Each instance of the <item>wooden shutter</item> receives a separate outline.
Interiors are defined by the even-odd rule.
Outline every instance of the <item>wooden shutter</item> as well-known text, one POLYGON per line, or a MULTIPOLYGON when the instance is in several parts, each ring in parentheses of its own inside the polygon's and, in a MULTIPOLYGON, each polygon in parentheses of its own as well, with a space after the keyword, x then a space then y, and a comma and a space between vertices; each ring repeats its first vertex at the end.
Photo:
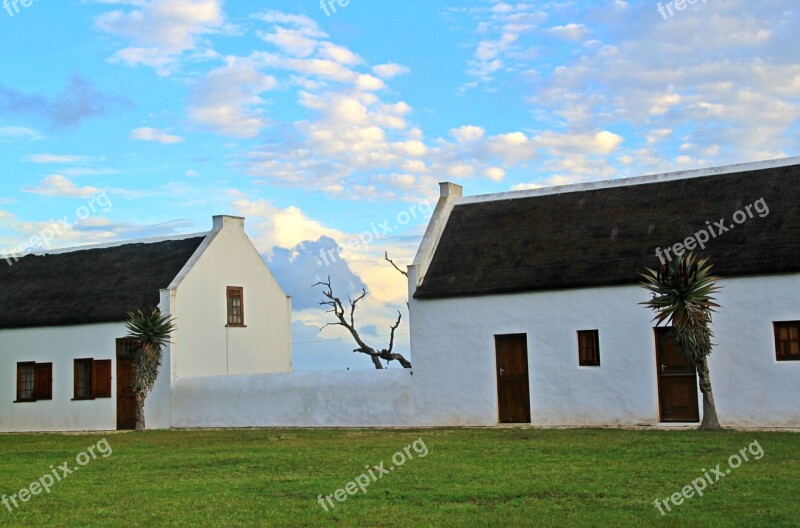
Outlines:
POLYGON ((93 396, 96 398, 112 398, 112 378, 111 374, 112 362, 111 360, 95 360, 93 363, 93 373, 92 382, 93 396))
POLYGON ((52 400, 52 363, 43 363, 35 365, 35 387, 34 392, 36 400, 52 400))

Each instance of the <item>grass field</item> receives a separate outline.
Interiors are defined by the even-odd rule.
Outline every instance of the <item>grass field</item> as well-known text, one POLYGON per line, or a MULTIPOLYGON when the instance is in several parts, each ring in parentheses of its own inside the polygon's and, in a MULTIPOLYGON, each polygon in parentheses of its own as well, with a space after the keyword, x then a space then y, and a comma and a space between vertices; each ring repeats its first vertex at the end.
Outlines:
POLYGON ((0 435, 0 494, 11 495, 47 474, 60 476, 49 494, 42 491, 10 511, 0 504, 0 526, 177 526, 351 526, 355 527, 478 526, 507 527, 528 526, 747 526, 800 527, 800 435, 794 433, 598 430, 479 429, 383 430, 268 430, 178 431, 114 434, 105 437, 113 452, 106 458, 101 435, 0 435), (652 501, 674 494, 718 464, 724 473, 730 456, 749 446, 748 461, 691 498, 662 516, 652 501), (366 494, 357 489, 341 503, 333 496, 326 512, 318 501, 318 495, 331 495, 361 475, 366 494), (76 456, 84 466, 64 477, 58 466, 68 460, 70 469, 78 466, 76 456), (392 458, 400 451, 407 460, 391 472, 392 458), (382 464, 387 475, 373 468, 371 478, 366 468, 382 464), (755 441, 761 449, 762 457, 755 461, 755 441), (94 445, 96 460, 85 450, 94 445))

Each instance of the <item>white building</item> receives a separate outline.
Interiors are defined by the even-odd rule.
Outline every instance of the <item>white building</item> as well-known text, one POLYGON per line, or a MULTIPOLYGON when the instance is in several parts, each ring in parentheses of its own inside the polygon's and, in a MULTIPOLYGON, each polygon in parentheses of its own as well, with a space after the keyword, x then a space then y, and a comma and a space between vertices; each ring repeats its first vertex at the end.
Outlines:
POLYGON ((155 391, 146 399, 147 428, 295 426, 403 426, 492 425, 509 422, 543 425, 625 425, 699 422, 701 401, 693 368, 686 366, 665 330, 654 328, 639 274, 686 247, 710 258, 721 278, 720 308, 713 321, 716 346, 710 358, 711 380, 722 425, 800 428, 800 158, 712 169, 465 198, 459 186, 446 183, 408 277, 412 369, 291 373, 290 303, 243 231, 242 218, 214 217, 214 230, 204 235, 27 256, 10 266, 0 263, 0 431, 100 430, 131 426, 132 401, 124 380, 129 364, 123 323, 129 310, 155 304, 178 321, 155 391))
POLYGON ((702 406, 693 367, 686 366, 669 336, 652 325, 653 313, 640 304, 650 296, 638 283, 640 273, 686 247, 711 260, 723 289, 716 297, 721 306, 712 322, 716 345, 710 359, 711 379, 721 425, 800 427, 800 158, 704 170, 463 198, 460 186, 446 183, 409 275, 411 346, 414 369, 415 416, 422 425, 492 425, 503 421, 544 425, 621 425, 699 422, 702 406))
POLYGON ((132 359, 124 325, 128 311, 155 306, 176 319, 177 327, 165 352, 162 369, 154 389, 146 401, 145 415, 148 428, 172 427, 176 381, 264 373, 291 372, 291 303, 244 232, 244 219, 217 215, 210 232, 197 235, 72 249, 24 256, 18 260, 0 261, 0 432, 21 431, 114 430, 134 427, 134 398, 130 386, 132 359))

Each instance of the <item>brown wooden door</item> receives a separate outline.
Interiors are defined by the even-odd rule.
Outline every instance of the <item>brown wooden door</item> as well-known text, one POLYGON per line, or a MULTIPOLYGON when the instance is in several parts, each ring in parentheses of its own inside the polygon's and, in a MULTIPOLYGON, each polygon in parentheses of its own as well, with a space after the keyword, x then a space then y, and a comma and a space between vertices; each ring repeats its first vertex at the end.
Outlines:
POLYGON ((531 423, 527 344, 527 334, 521 334, 495 336, 499 423, 531 423))
POLYGON ((136 400, 135 393, 133 389, 133 375, 134 361, 132 357, 127 357, 123 356, 117 358, 117 429, 121 430, 134 429, 136 424, 135 412, 136 400))
POLYGON ((698 388, 696 369, 680 351, 674 339, 670 333, 672 329, 660 327, 655 329, 660 410, 660 418, 662 422, 699 422, 699 411, 697 393, 698 388))

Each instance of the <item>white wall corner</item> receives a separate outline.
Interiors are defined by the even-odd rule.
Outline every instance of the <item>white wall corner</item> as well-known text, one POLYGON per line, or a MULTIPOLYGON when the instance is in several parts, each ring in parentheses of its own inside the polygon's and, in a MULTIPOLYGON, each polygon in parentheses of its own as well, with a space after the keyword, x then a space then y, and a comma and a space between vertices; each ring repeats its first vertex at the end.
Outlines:
POLYGON ((416 282, 415 287, 420 285, 424 279, 426 273, 453 208, 463 197, 463 187, 450 182, 441 182, 440 187, 440 196, 417 253, 413 262, 415 268, 416 282))
POLYGON ((409 303, 412 301, 416 288, 417 284, 417 280, 416 278, 417 274, 416 270, 416 266, 412 264, 412 265, 407 266, 408 297, 409 303))

